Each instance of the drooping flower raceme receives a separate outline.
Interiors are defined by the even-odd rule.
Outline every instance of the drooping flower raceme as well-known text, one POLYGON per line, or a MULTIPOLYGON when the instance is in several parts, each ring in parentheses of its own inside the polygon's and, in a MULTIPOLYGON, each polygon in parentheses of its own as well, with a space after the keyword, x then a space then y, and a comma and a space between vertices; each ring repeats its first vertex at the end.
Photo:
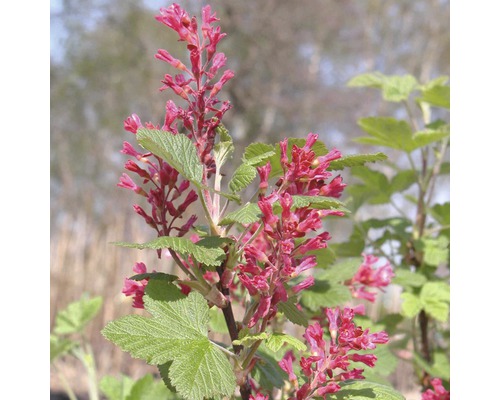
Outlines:
MULTIPOLYGON (((127 296, 132 296, 133 300, 132 307, 137 308, 144 308, 144 303, 143 298, 148 281, 148 279, 136 280, 125 278, 124 285, 121 292, 127 296)), ((145 274, 147 271, 145 264, 141 262, 135 264, 133 271, 137 274, 145 274)))
POLYGON ((350 362, 361 362, 370 367, 374 367, 377 357, 372 354, 360 354, 356 351, 375 349, 377 344, 383 344, 388 342, 388 334, 383 331, 370 334, 369 329, 364 330, 353 322, 354 314, 364 314, 364 305, 353 308, 346 307, 342 310, 338 307, 334 310, 327 308, 326 313, 328 324, 327 330, 330 334, 330 340, 325 340, 323 327, 317 322, 307 328, 304 336, 310 349, 310 355, 306 357, 301 357, 299 362, 301 370, 305 378, 305 383, 300 386, 296 375, 293 370, 294 355, 291 351, 287 352, 278 365, 287 373, 291 382, 295 389, 295 396, 288 400, 304 400, 319 397, 325 399, 328 394, 332 394, 340 390, 339 382, 349 379, 363 379, 363 369, 351 368, 350 362))

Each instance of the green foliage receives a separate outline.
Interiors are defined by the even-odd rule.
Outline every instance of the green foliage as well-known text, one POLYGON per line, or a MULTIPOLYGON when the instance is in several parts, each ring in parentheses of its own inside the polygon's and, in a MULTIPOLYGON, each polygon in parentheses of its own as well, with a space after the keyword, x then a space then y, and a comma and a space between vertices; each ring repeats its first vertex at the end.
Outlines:
POLYGON ((179 397, 169 391, 162 381, 155 380, 151 374, 147 374, 142 378, 135 382, 130 389, 130 393, 124 400, 168 400, 179 399, 179 397))
POLYGON ((131 248, 144 249, 170 249, 185 256, 192 255, 195 260, 207 266, 219 266, 225 255, 223 250, 216 244, 205 242, 194 243, 189 239, 181 237, 171 237, 163 236, 142 244, 122 242, 115 242, 114 244, 119 246, 131 248))
POLYGON ((51 363, 58 358, 66 354, 79 344, 78 343, 66 338, 63 338, 56 335, 50 335, 50 361, 51 363))
POLYGON ((236 210, 227 214, 218 224, 222 226, 231 224, 236 223, 244 225, 253 223, 259 221, 261 212, 257 204, 253 203, 248 203, 236 210))
POLYGON ((362 166, 368 163, 372 163, 387 160, 387 156, 383 153, 379 152, 372 154, 359 154, 342 156, 340 159, 334 160, 330 163, 329 170, 342 170, 347 167, 350 168, 357 166, 362 166))
POLYGON ((244 189, 254 180, 257 175, 257 171, 256 168, 249 164, 243 163, 236 169, 229 183, 230 190, 234 193, 238 192, 244 189))
POLYGON ((269 144, 255 142, 246 147, 244 153, 243 157, 243 161, 247 164, 254 166, 260 166, 264 165, 267 160, 276 154, 275 147, 269 144))
POLYGON ((332 400, 406 400, 403 396, 393 388, 389 386, 376 383, 365 380, 348 380, 340 384, 342 388, 340 391, 329 397, 332 400))
POLYGON ((89 322, 94 318, 101 309, 103 300, 102 297, 89 298, 83 295, 80 300, 71 303, 63 310, 59 311, 56 317, 56 321, 54 331, 57 335, 76 333, 81 333, 89 322))
POLYGON ((236 345, 249 346, 255 343, 256 342, 264 340, 268 338, 269 337, 269 333, 265 332, 257 333, 253 333, 255 334, 250 333, 248 328, 243 328, 239 333, 238 338, 237 340, 233 340, 232 344, 236 345))
POLYGON ((279 312, 282 312, 289 321, 296 325, 299 325, 305 327, 309 326, 309 320, 306 314, 302 311, 297 308, 296 301, 296 297, 290 297, 286 302, 282 302, 278 303, 278 308, 279 312))
POLYGON ((203 173, 203 167, 198 157, 196 148, 190 139, 186 136, 182 134, 175 135, 169 132, 165 131, 140 128, 137 132, 136 136, 140 145, 154 154, 162 158, 174 168, 186 179, 198 186, 201 184, 203 173))
POLYGON ((127 376, 122 375, 119 379, 111 376, 104 376, 99 383, 99 388, 101 392, 105 395, 108 400, 128 400, 131 390, 135 383, 133 379, 127 376))
POLYGON ((152 318, 143 317, 138 315, 129 315, 107 324, 102 333, 105 337, 136 358, 141 358, 152 364, 163 364, 168 361, 172 361, 169 371, 169 377, 173 385, 181 396, 188 399, 201 400, 205 397, 231 395, 235 387, 235 380, 230 363, 222 351, 209 340, 207 326, 209 321, 208 306, 205 299, 197 292, 190 293, 188 297, 174 301, 159 301, 151 298, 147 292, 144 298, 146 310, 152 314, 152 318))
POLYGON ((271 391, 274 389, 283 387, 284 384, 287 377, 283 370, 279 366, 276 360, 265 352, 258 350, 256 354, 257 356, 257 361, 253 370, 252 373, 253 378, 266 390, 271 391))
POLYGON ((330 275, 327 275, 323 272, 316 275, 314 286, 303 292, 300 299, 300 303, 311 311, 316 312, 325 307, 334 307, 342 305, 346 303, 352 299, 351 293, 349 289, 335 277, 330 275))
POLYGON ((271 351, 275 352, 279 351, 283 346, 287 344, 299 351, 305 351, 307 348, 305 344, 301 341, 293 336, 284 333, 274 332, 264 341, 266 345, 271 351))

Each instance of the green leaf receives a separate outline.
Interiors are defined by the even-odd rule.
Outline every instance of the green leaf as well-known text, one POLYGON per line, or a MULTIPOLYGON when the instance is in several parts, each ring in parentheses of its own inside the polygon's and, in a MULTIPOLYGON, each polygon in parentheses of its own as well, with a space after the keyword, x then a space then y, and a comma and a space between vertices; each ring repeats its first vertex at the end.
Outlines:
POLYGON ((279 366, 276 360, 258 349, 257 354, 257 361, 251 373, 254 379, 258 382, 260 386, 270 391, 281 388, 284 384, 285 380, 287 377, 283 370, 279 366))
POLYGON ((70 350, 78 345, 78 343, 66 338, 62 338, 55 335, 50 335, 50 361, 51 363, 59 357, 68 353, 70 350))
POLYGON ((444 282, 427 282, 422 288, 420 295, 421 302, 423 303, 424 310, 437 320, 444 322, 448 320, 449 313, 450 291, 450 286, 444 282))
POLYGON ((168 361, 168 362, 157 366, 161 377, 165 385, 172 393, 176 393, 176 389, 175 388, 172 384, 169 375, 169 371, 172 364, 172 361, 168 361))
POLYGON ((402 101, 407 100, 412 92, 418 87, 418 83, 416 79, 411 75, 407 75, 401 76, 395 75, 393 76, 388 76, 383 79, 382 88, 382 95, 384 100, 392 102, 398 102, 402 101))
POLYGON ((422 241, 424 245, 424 257, 423 259, 424 263, 436 267, 444 263, 448 263, 449 259, 449 238, 443 235, 441 235, 436 238, 423 237, 422 241))
POLYGON ((210 331, 218 333, 229 333, 228 330, 227 324, 226 324, 224 316, 221 310, 217 307, 212 307, 209 312, 209 318, 210 316, 209 325, 210 331))
POLYGON ((365 87, 378 88, 382 88, 383 83, 386 76, 378 72, 373 72, 371 73, 366 73, 358 75, 349 80, 347 84, 348 87, 365 87))
POLYGON ((242 329, 239 333, 239 339, 233 340, 232 344, 236 345, 249 346, 258 341, 261 340, 268 338, 269 334, 265 332, 259 333, 251 334, 242 329))
POLYGON ((137 274, 133 276, 132 276, 128 279, 139 281, 144 279, 157 280, 163 280, 169 282, 173 282, 179 279, 176 275, 167 274, 162 272, 148 272, 150 273, 137 274))
POLYGON ((276 154, 275 148, 273 145, 262 143, 257 142, 251 144, 245 148, 243 159, 244 163, 254 166, 260 166, 264 165, 267 161, 269 159, 276 154))
POLYGON ((326 269, 330 267, 335 262, 337 257, 332 245, 330 245, 324 248, 311 251, 307 254, 316 256, 316 260, 317 264, 315 268, 318 269, 326 269))
POLYGON ((274 352, 276 352, 280 350, 283 345, 288 344, 294 348, 299 351, 303 351, 307 350, 307 346, 301 341, 293 336, 287 334, 274 332, 266 339, 265 343, 268 348, 274 352))
POLYGON ((440 85, 435 85, 422 91, 422 96, 416 100, 421 101, 428 103, 433 106, 448 109, 450 108, 450 86, 440 85))
POLYGON ((360 256, 351 258, 344 259, 336 263, 329 268, 324 270, 320 273, 316 274, 317 278, 321 280, 326 280, 330 282, 339 283, 349 280, 354 276, 359 269, 363 260, 360 256))
POLYGON ((162 158, 181 174, 185 178, 198 186, 200 185, 203 177, 203 166, 200 161, 198 156, 196 147, 188 137, 182 134, 175 134, 165 131, 155 130, 140 128, 137 132, 136 136, 140 145, 154 154, 162 158))
POLYGON ((56 321, 54 331, 57 334, 62 334, 81 333, 85 327, 97 314, 101 309, 103 300, 100 296, 88 299, 86 296, 82 296, 82 298, 78 301, 70 303, 67 308, 59 312, 56 317, 56 321))
POLYGON ((155 380, 151 374, 147 374, 136 382, 131 389, 129 394, 126 398, 126 400, 166 400, 179 398, 172 393, 171 393, 163 383, 163 382, 155 380))
POLYGON ((353 257, 358 256, 364 251, 365 247, 365 236, 359 227, 354 227, 352 232, 349 238, 349 241, 340 243, 334 243, 331 245, 333 249, 338 257, 353 257))
POLYGON ((293 323, 300 326, 307 327, 309 323, 308 319, 304 312, 298 309, 296 303, 296 298, 290 298, 285 302, 278 302, 278 311, 283 313, 288 320, 293 323))
POLYGON ((412 170, 404 170, 397 173, 392 179, 390 185, 390 193, 398 193, 406 190, 410 187, 417 182, 416 173, 412 170))
POLYGON ((120 379, 107 375, 102 378, 99 383, 99 388, 101 392, 105 395, 108 400, 126 400, 131 390, 135 383, 133 379, 127 376, 122 375, 120 379))
POLYGON ((350 290, 345 286, 341 284, 335 284, 325 280, 321 280, 317 279, 312 287, 302 293, 300 301, 307 308, 314 312, 318 311, 323 307, 333 307, 344 304, 352 299, 350 290))
POLYGON ((186 256, 191 255, 197 261, 208 266, 219 266, 225 255, 224 251, 218 247, 209 247, 202 245, 193 243, 190 239, 179 237, 163 236, 142 244, 122 242, 115 242, 114 244, 124 247, 142 249, 155 249, 155 250, 167 248, 186 256))
POLYGON ((446 380, 450 380, 450 363, 448 358, 445 354, 438 352, 434 353, 433 356, 434 361, 431 366, 426 360, 424 360, 417 352, 413 352, 413 356, 415 363, 432 376, 446 380))
MULTIPOLYGON (((363 350, 358 352, 358 354, 373 354, 377 356, 377 360, 375 366, 369 369, 371 371, 378 375, 384 376, 388 376, 393 373, 396 369, 398 364, 398 358, 393 354, 388 346, 378 346, 372 350, 363 350)), ((359 368, 367 370, 366 365, 360 362, 356 362, 351 364, 353 368, 359 368)), ((362 324, 363 329, 367 329, 368 327, 362 324)), ((371 331, 374 329, 370 329, 371 331)))
POLYGON ((169 376, 173 386, 182 397, 192 400, 199 400, 215 396, 231 396, 235 388, 235 379, 231 365, 223 352, 208 339, 207 325, 209 320, 209 308, 203 296, 196 292, 191 292, 187 298, 169 302, 153 300, 147 293, 144 297, 146 311, 150 312, 153 317, 149 318, 137 315, 130 315, 111 322, 103 329, 102 334, 109 340, 118 345, 121 349, 130 353, 132 357, 144 359, 151 364, 163 364, 169 361, 173 361, 169 369, 169 376))
POLYGON ((253 203, 247 203, 242 207, 234 211, 227 214, 219 223, 220 226, 227 225, 234 223, 238 223, 244 225, 251 224, 255 222, 259 221, 260 217, 261 211, 257 204, 253 203))
POLYGON ((386 160, 387 156, 383 153, 380 152, 372 154, 362 154, 350 155, 342 156, 340 159, 334 160, 330 163, 328 170, 342 170, 347 167, 349 168, 357 166, 362 166, 368 163, 373 163, 386 160))
POLYGON ((237 168, 232 177, 229 183, 229 187, 232 192, 235 193, 240 191, 247 187, 255 178, 257 175, 257 171, 255 167, 249 164, 243 163, 237 168))
POLYGON ((339 383, 342 389, 329 397, 332 400, 405 400, 405 398, 398 392, 390 386, 380 384, 364 380, 349 380, 339 383))
MULTIPOLYGON (((292 207, 297 208, 308 207, 317 209, 340 210, 344 212, 349 212, 349 210, 345 207, 344 203, 336 199, 330 197, 322 196, 313 196, 296 195, 292 196, 293 202, 292 207)), ((279 205, 276 202, 275 205, 279 205)))
POLYGON ((230 159, 234 150, 234 146, 232 141, 221 141, 214 145, 214 159, 218 170, 220 171, 221 167, 230 159))
POLYGON ((446 202, 446 203, 434 205, 430 210, 430 212, 432 216, 439 224, 449 226, 450 224, 450 202, 446 202))
POLYGON ((395 284, 400 285, 405 288, 410 288, 414 287, 417 288, 422 286, 428 280, 425 276, 417 272, 413 272, 409 270, 405 270, 400 268, 396 269, 395 277, 393 278, 391 283, 395 284))
POLYGON ((402 313, 405 317, 412 318, 416 316, 423 308, 423 304, 419 297, 411 293, 404 293, 400 295, 403 300, 402 306, 402 313))
POLYGON ((426 129, 428 130, 420 131, 416 132, 413 137, 413 141, 414 143, 411 149, 411 151, 428 145, 432 143, 438 142, 445 138, 449 136, 449 131, 439 130, 434 130, 426 129))
POLYGON ((356 142, 367 144, 383 146, 408 152, 412 151, 414 145, 412 137, 412 130, 409 124, 405 121, 401 120, 397 120, 391 117, 369 117, 365 118, 361 118, 358 122, 358 125, 372 137, 354 139, 356 142))

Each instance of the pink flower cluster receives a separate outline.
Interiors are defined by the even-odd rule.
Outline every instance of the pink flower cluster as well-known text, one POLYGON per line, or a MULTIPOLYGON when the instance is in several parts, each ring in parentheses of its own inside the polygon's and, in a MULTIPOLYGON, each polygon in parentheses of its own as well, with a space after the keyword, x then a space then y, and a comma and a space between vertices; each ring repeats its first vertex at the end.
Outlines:
MULTIPOLYGON (((143 298, 148 281, 148 279, 139 280, 139 281, 126 278, 125 277, 124 286, 121 292, 127 296, 133 296, 133 300, 132 307, 144 309, 144 303, 143 298)), ((141 262, 135 264, 133 271, 137 274, 143 274, 147 273, 147 270, 145 264, 141 262)))
POLYGON ((351 290, 353 297, 365 299, 371 302, 375 301, 377 292, 368 291, 367 288, 375 288, 380 289, 389 285, 394 275, 391 265, 388 262, 380 267, 375 267, 379 260, 377 256, 363 254, 364 260, 353 278, 347 283, 351 290))
POLYGON ((422 395, 421 400, 450 400, 450 392, 443 387, 442 382, 439 378, 435 378, 430 381, 434 389, 427 389, 422 395))
POLYGON ((226 65, 226 56, 221 52, 217 52, 217 45, 226 34, 221 32, 220 27, 212 25, 219 20, 208 5, 202 9, 202 23, 200 36, 196 17, 192 17, 176 3, 166 8, 160 8, 160 14, 155 19, 177 32, 180 41, 186 42, 190 61, 190 69, 179 60, 171 56, 168 51, 161 49, 156 53, 156 58, 168 63, 180 72, 174 76, 165 73, 160 90, 171 90, 188 103, 186 108, 179 107, 171 101, 167 101, 165 121, 162 129, 175 134, 179 132, 177 122, 186 130, 185 134, 195 142, 201 162, 207 167, 206 171, 209 175, 215 166, 213 157, 211 153, 214 145, 216 130, 223 116, 231 107, 228 101, 221 103, 216 96, 223 86, 234 76, 234 72, 228 69, 224 70, 219 78, 219 71, 226 65))
MULTIPOLYGON (((327 232, 306 236, 322 228, 322 219, 327 216, 344 214, 336 210, 318 210, 311 207, 294 207, 292 195, 297 195, 339 197, 345 185, 339 176, 335 177, 329 183, 325 182, 333 175, 327 169, 331 161, 341 157, 339 150, 334 150, 321 157, 317 157, 312 149, 318 135, 310 133, 303 148, 293 145, 291 152, 292 158, 288 160, 287 150, 288 146, 287 139, 280 143, 283 175, 277 182, 277 187, 269 196, 265 196, 271 169, 270 163, 258 169, 261 192, 258 206, 262 214, 262 221, 251 226, 244 242, 257 235, 251 243, 247 243, 244 248, 245 262, 237 267, 239 279, 243 285, 258 302, 258 306, 248 323, 248 327, 253 327, 259 319, 269 320, 275 316, 278 303, 287 301, 289 293, 285 285, 293 278, 316 266, 316 255, 305 255, 311 251, 326 247, 331 235, 327 232)), ((290 289, 292 293, 297 293, 313 285, 315 279, 311 275, 290 289)))
POLYGON ((191 215, 185 222, 179 225, 174 225, 178 220, 183 218, 183 214, 190 205, 197 200, 198 196, 194 190, 189 191, 190 181, 179 179, 179 173, 162 159, 149 153, 138 153, 130 143, 124 141, 122 153, 133 157, 146 168, 142 168, 133 160, 128 160, 124 166, 127 170, 136 174, 142 181, 141 185, 137 185, 128 174, 123 173, 118 186, 129 189, 146 198, 152 209, 147 213, 138 203, 133 206, 136 213, 143 217, 147 224, 157 231, 158 236, 172 236, 171 231, 177 231, 178 238, 185 235, 197 219, 196 215, 191 215))
POLYGON ((288 374, 290 382, 295 386, 295 396, 288 400, 304 400, 319 397, 325 399, 328 394, 332 394, 340 390, 338 382, 350 379, 363 379, 363 369, 350 368, 350 362, 361 362, 370 367, 374 367, 377 357, 372 354, 360 354, 355 351, 375 349, 377 344, 383 344, 388 342, 388 335, 385 331, 371 333, 354 324, 353 320, 354 314, 364 314, 364 306, 360 305, 352 309, 347 307, 342 310, 338 307, 334 310, 327 308, 326 315, 331 339, 327 342, 324 338, 324 332, 322 326, 317 322, 307 328, 304 336, 310 348, 311 355, 307 357, 301 357, 299 364, 306 379, 305 383, 299 386, 297 377, 293 370, 293 362, 295 358, 292 351, 287 352, 284 357, 279 363, 280 367, 288 374))

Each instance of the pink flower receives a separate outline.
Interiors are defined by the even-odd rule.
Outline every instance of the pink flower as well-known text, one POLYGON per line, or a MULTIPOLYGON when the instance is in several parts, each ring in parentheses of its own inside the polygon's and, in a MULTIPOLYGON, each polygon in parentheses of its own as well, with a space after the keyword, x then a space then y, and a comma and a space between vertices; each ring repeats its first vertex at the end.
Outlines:
MULTIPOLYGON (((340 390, 338 382, 350 379, 364 379, 362 369, 350 368, 350 362, 362 362, 372 368, 378 358, 372 354, 359 354, 354 351, 368 348, 373 349, 375 343, 380 344, 388 342, 388 338, 386 332, 380 332, 369 334, 369 330, 364 330, 353 323, 353 318, 355 314, 363 312, 362 308, 352 309, 347 307, 342 310, 338 307, 334 310, 327 308, 326 313, 330 335, 330 340, 325 340, 322 326, 317 322, 307 328, 304 336, 310 349, 310 356, 300 358, 300 364, 301 370, 306 378, 304 383, 296 392, 296 399, 311 399, 319 396, 325 399, 328 394, 333 394, 340 390), (360 337, 370 344, 359 346, 360 337)), ((292 360, 292 353, 288 355, 279 363, 280 367, 288 373, 293 370, 292 360)))
MULTIPOLYGON (((124 285, 121 292, 127 296, 133 296, 133 302, 132 307, 137 308, 144 308, 144 303, 143 298, 148 281, 148 279, 143 279, 138 281, 127 278, 125 278, 124 285)), ((145 264, 141 262, 137 262, 132 270, 137 274, 145 274, 147 271, 145 264)))
POLYGON ((428 389, 424 392, 422 394, 421 400, 450 400, 450 392, 443 387, 441 379, 435 378, 430 381, 434 389, 428 389))
POLYGON ((359 298, 363 298, 374 303, 376 297, 376 293, 368 291, 367 288, 375 288, 380 289, 389 285, 394 275, 392 268, 388 262, 380 267, 376 267, 375 265, 379 260, 376 256, 363 254, 364 260, 363 262, 354 276, 348 283, 349 286, 354 297, 359 298))

